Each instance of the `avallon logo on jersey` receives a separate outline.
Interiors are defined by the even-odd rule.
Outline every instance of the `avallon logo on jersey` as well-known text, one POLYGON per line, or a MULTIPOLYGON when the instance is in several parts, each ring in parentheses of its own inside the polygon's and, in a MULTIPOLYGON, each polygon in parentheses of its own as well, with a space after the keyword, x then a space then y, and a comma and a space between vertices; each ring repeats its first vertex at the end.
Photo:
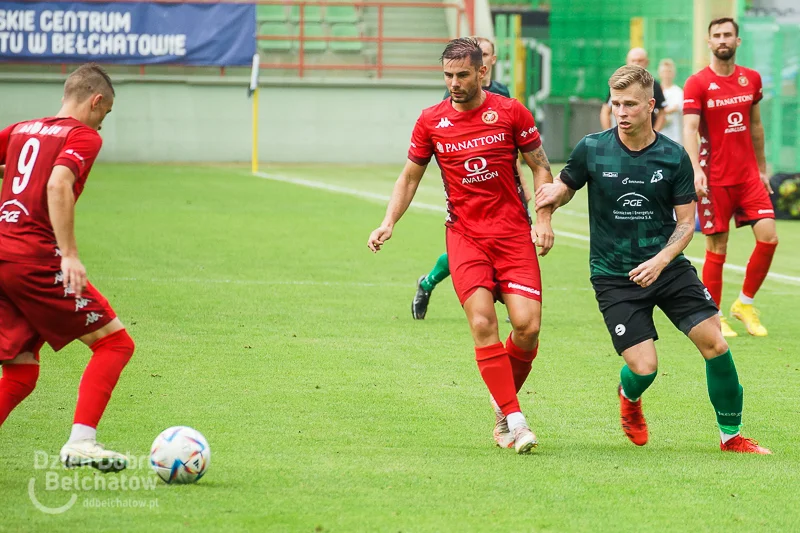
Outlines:
POLYGON ((724 130, 725 134, 732 133, 742 132, 747 130, 747 126, 743 124, 744 120, 744 115, 740 112, 733 112, 728 115, 727 119, 729 127, 724 130))
POLYGON ((490 180, 499 176, 499 171, 490 171, 488 168, 488 163, 486 159, 482 157, 474 157, 467 160, 464 164, 464 166, 468 173, 466 177, 462 179, 462 184, 469 184, 483 182, 490 180))
POLYGON ((496 111, 490 109, 484 112, 482 116, 483 122, 487 124, 492 124, 496 123, 499 117, 496 111))

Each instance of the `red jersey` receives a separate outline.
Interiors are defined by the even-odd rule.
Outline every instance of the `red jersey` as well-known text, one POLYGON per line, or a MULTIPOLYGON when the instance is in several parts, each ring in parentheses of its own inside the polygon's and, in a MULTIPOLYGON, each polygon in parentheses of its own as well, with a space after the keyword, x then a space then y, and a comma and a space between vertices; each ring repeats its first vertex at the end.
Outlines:
POLYGON ((0 260, 38 264, 60 261, 60 253, 57 248, 55 235, 50 221, 47 197, 47 185, 54 167, 60 165, 68 167, 76 177, 73 190, 76 201, 83 190, 88 175, 102 145, 102 140, 97 131, 72 118, 55 118, 51 117, 18 123, 0 131, 0 164, 6 165, 0 198, 0 260))
POLYGON ((736 65, 734 74, 726 77, 718 76, 709 66, 690 77, 685 82, 683 114, 700 114, 700 164, 704 169, 711 186, 732 186, 750 179, 759 179, 758 165, 752 140, 750 120, 752 107, 762 99, 762 81, 757 71, 736 65))
POLYGON ((477 109, 461 112, 454 109, 449 98, 424 110, 417 121, 412 135, 408 158, 417 164, 426 165, 434 154, 441 170, 447 201, 447 226, 463 234, 474 238, 515 236, 530 233, 531 223, 524 200, 516 165, 518 150, 527 152, 540 147, 541 141, 531 113, 516 100, 487 92, 485 101, 477 109))

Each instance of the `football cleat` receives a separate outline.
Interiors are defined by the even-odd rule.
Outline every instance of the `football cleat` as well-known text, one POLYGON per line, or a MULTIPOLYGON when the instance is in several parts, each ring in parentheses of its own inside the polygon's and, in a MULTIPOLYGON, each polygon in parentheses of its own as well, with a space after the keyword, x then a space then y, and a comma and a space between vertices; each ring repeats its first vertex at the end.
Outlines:
POLYGON ((725 442, 726 443, 720 442, 720 449, 724 451, 740 453, 767 454, 772 454, 769 449, 759 446, 755 440, 742 437, 740 434, 725 442))
POLYGON ((102 445, 92 440, 84 440, 65 444, 60 451, 60 459, 63 465, 67 468, 90 466, 104 472, 118 472, 124 470, 128 464, 128 458, 124 455, 110 450, 106 450, 102 445))
POLYGON ((746 327, 749 334, 753 336, 762 337, 767 336, 768 333, 765 327, 760 322, 758 310, 753 307, 753 305, 743 304, 738 297, 731 307, 731 315, 742 322, 746 327))
POLYGON ((498 447, 505 448, 513 448, 515 441, 514 436, 509 429, 506 418, 493 398, 491 398, 491 403, 495 412, 496 419, 493 431, 493 437, 498 447))
POLYGON ((720 318, 721 330, 723 337, 737 337, 738 333, 732 329, 726 318, 722 315, 720 318))
POLYGON ((513 431, 514 445, 517 454, 529 454, 538 444, 536 436, 526 424, 517 428, 513 431))
POLYGON ((644 446, 648 441, 648 430, 641 406, 641 397, 638 401, 634 402, 623 396, 621 383, 618 387, 618 395, 620 399, 620 416, 622 429, 631 442, 638 446, 644 446))
POLYGON ((421 320, 425 318, 431 294, 431 291, 427 291, 421 286, 421 282, 426 278, 425 274, 418 279, 416 293, 411 305, 412 317, 416 320, 421 320))

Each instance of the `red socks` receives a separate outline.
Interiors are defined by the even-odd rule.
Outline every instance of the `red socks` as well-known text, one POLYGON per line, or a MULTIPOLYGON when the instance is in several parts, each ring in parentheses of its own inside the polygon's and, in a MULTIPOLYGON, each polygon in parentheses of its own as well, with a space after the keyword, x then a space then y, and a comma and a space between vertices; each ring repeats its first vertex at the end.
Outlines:
POLYGON ((492 345, 475 349, 477 365, 485 383, 495 401, 506 416, 512 413, 521 411, 517 397, 514 382, 514 376, 510 359, 502 343, 498 343, 492 345))
POLYGON ((778 243, 769 243, 760 241, 756 241, 756 246, 747 264, 742 293, 749 298, 753 298, 759 289, 767 275, 778 243))
POLYGON ((2 379, 0 379, 0 427, 12 410, 24 400, 35 388, 39 375, 39 364, 4 364, 2 367, 2 379))
POLYGON ((93 354, 84 372, 79 385, 77 402, 74 420, 74 424, 81 424, 96 428, 110 399, 113 390, 119 378, 122 371, 130 359, 134 351, 134 342, 124 329, 108 335, 93 343, 90 348, 93 354))
POLYGON ((703 283, 710 293, 712 298, 719 308, 721 304, 723 275, 723 268, 726 256, 725 254, 719 254, 706 250, 705 261, 703 266, 702 279, 703 283))
POLYGON ((523 350, 514 344, 512 340, 512 334, 510 334, 505 345, 505 349, 509 356, 513 373, 516 392, 520 391, 528 376, 531 370, 533 360, 537 357, 539 345, 538 340, 536 345, 533 350, 529 351, 523 350))

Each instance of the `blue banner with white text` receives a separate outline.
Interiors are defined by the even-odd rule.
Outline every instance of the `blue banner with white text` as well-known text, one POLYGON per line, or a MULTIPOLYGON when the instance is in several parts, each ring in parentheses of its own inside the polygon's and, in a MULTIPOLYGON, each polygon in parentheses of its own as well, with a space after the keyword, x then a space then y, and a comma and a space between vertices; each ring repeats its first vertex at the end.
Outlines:
POLYGON ((111 2, 102 3, 80 2, 7 2, 0 2, 0 61, 56 63, 79 63, 93 61, 103 63, 136 64, 174 64, 204 66, 250 66, 255 51, 256 19, 254 4, 111 2))

